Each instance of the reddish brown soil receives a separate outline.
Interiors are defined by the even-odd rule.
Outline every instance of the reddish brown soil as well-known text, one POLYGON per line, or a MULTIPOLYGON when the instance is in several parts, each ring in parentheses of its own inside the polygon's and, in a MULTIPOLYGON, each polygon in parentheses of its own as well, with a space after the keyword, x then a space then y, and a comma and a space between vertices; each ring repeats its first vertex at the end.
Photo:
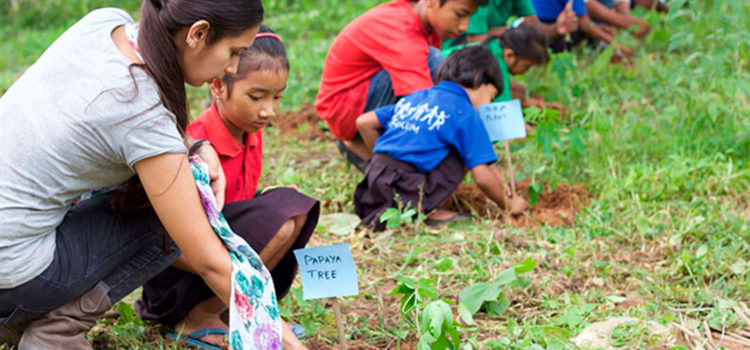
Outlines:
POLYGON ((321 129, 320 124, 321 120, 317 114, 313 105, 308 103, 295 111, 287 111, 282 115, 277 117, 271 124, 280 130, 282 136, 295 136, 302 140, 315 140, 332 139, 332 135, 321 129))
MULTIPOLYGON (((347 349, 352 350, 371 350, 392 349, 396 349, 396 342, 389 344, 385 344, 380 346, 368 344, 361 341, 347 343, 347 349)), ((335 350, 340 349, 338 344, 331 345, 319 340, 311 340, 305 341, 305 345, 311 350, 335 350)), ((416 349, 417 342, 416 338, 409 338, 405 341, 402 341, 400 345, 400 349, 405 350, 411 350, 416 349)))
MULTIPOLYGON (((513 225, 517 227, 533 227, 546 225, 553 226, 565 226, 570 227, 575 225, 575 214, 583 208, 591 197, 591 193, 581 185, 558 184, 555 189, 551 190, 549 185, 544 185, 543 190, 536 202, 526 214, 512 218, 513 225)), ((469 185, 461 184, 452 197, 443 202, 441 207, 451 210, 462 212, 472 212, 484 217, 498 217, 503 215, 502 211, 484 195, 476 185, 469 185)), ((530 180, 527 179, 515 185, 517 194, 529 200, 528 191, 530 180)))

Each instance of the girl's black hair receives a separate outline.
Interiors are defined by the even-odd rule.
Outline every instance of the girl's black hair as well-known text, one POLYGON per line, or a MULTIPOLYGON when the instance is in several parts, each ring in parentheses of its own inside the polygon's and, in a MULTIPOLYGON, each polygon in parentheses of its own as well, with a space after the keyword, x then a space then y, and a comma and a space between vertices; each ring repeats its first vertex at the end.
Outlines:
POLYGON ((483 46, 494 40, 499 40, 502 47, 511 49, 518 58, 530 60, 536 64, 545 64, 549 61, 548 46, 548 41, 546 35, 536 27, 524 23, 519 26, 514 28, 509 28, 504 31, 498 36, 490 37, 483 42, 483 46))
POLYGON ((472 46, 455 51, 449 55, 438 70, 436 77, 438 82, 443 81, 449 81, 454 82, 466 88, 473 89, 478 88, 485 84, 491 84, 496 87, 498 91, 503 91, 502 76, 497 61, 489 49, 484 46, 472 46))
MULTIPOLYGON (((269 36, 262 36, 255 39, 251 47, 241 53, 236 75, 225 75, 223 80, 227 85, 228 93, 231 93, 231 86, 234 81, 243 77, 250 72, 262 70, 282 70, 289 71, 290 65, 285 46, 280 40, 275 37, 269 36)), ((272 29, 265 25, 261 25, 257 34, 266 33, 275 33, 272 29)))

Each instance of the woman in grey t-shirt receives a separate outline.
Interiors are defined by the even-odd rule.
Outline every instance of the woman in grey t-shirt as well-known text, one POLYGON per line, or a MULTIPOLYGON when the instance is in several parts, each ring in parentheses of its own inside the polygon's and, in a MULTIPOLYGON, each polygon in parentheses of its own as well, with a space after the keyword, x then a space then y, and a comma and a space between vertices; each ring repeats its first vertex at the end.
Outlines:
MULTIPOLYGON (((129 14, 117 9, 94 10, 60 36, 0 99, 0 152, 0 275, 0 342, 18 343, 20 349, 90 348, 83 335, 112 304, 174 262, 198 273, 226 305, 230 298, 232 265, 227 250, 208 224, 186 157, 186 142, 181 135, 188 121, 185 83, 195 86, 235 72, 240 52, 251 45, 264 14, 260 0, 144 0, 140 26, 133 26, 129 14), (72 205, 87 190, 123 184, 118 190, 72 205), (140 212, 122 208, 148 207, 140 212)), ((213 188, 221 202, 223 197, 223 177, 217 156, 209 144, 195 149, 212 167, 213 188)))

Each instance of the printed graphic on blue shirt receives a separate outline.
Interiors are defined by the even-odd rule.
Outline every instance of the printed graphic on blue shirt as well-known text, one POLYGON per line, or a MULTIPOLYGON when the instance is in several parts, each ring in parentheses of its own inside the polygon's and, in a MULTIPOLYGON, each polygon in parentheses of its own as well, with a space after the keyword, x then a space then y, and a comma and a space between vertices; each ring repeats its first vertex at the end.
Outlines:
POLYGON ((373 152, 386 154, 397 160, 412 164, 423 174, 435 169, 451 151, 455 150, 469 169, 479 165, 493 162, 497 160, 486 130, 477 111, 473 106, 466 91, 459 85, 452 82, 443 82, 430 89, 418 91, 403 98, 395 105, 385 106, 374 111, 385 131, 376 142, 373 152))

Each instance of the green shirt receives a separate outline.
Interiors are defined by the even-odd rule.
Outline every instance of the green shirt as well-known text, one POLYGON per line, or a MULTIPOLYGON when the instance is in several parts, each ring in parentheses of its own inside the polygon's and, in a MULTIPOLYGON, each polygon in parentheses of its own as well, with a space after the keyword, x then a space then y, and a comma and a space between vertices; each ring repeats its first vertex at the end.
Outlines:
MULTIPOLYGON (((503 89, 493 101, 494 102, 502 102, 511 100, 512 96, 509 70, 505 61, 504 60, 504 55, 502 47, 499 40, 493 39, 486 46, 492 53, 498 63, 502 77, 503 89)), ((472 43, 443 48, 442 51, 445 57, 454 51, 467 47, 479 45, 479 41, 474 43, 472 43)))
POLYGON ((507 26, 511 17, 524 17, 536 15, 536 13, 531 0, 490 0, 487 5, 480 6, 474 15, 471 16, 466 33, 470 35, 478 35, 488 33, 491 28, 507 26))
MULTIPOLYGON (((490 0, 487 4, 479 7, 476 12, 470 18, 466 34, 471 35, 479 35, 488 33, 491 28, 507 26, 512 17, 524 17, 537 15, 531 0, 490 0)), ((453 46, 453 39, 447 39, 443 41, 442 47, 447 50, 453 46)))

